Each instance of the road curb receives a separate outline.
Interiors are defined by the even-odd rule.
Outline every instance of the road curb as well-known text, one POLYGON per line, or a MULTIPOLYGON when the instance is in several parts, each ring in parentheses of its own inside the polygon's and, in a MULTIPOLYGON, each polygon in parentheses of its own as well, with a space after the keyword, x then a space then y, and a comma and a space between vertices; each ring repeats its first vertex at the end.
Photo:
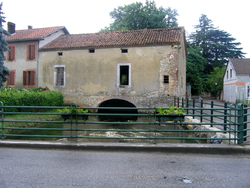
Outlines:
POLYGON ((215 144, 157 144, 141 143, 137 144, 127 143, 75 143, 53 142, 27 141, 0 141, 0 147, 17 148, 43 149, 54 149, 77 150, 101 151, 112 151, 135 152, 155 152, 176 153, 211 154, 250 154, 250 145, 244 146, 237 145, 215 144))

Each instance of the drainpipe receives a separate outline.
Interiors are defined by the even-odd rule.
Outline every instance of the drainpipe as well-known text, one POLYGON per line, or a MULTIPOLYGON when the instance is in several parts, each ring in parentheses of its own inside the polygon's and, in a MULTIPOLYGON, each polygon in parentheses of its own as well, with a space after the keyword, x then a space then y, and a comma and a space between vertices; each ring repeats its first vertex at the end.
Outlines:
POLYGON ((39 39, 37 46, 37 65, 36 78, 36 85, 37 89, 39 84, 38 83, 39 69, 39 45, 40 41, 39 39))

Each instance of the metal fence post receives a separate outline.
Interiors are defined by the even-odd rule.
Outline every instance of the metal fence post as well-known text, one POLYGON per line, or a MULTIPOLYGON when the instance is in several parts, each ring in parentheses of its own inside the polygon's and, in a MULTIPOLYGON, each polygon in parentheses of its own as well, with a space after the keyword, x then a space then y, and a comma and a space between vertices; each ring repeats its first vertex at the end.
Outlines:
POLYGON ((225 114, 224 119, 224 130, 225 132, 223 133, 226 133, 227 127, 226 125, 227 121, 227 115, 226 117, 227 113, 227 106, 228 108, 227 103, 224 103, 224 116, 225 114))
POLYGON ((184 98, 182 98, 182 109, 184 106, 184 98))
POLYGON ((186 101, 187 112, 185 113, 189 114, 188 110, 189 106, 189 102, 188 97, 186 101))
POLYGON ((2 134, 1 135, 3 141, 4 139, 4 126, 3 117, 4 119, 3 114, 3 110, 4 112, 3 106, 3 102, 0 101, 1 107, 1 119, 2 125, 1 130, 2 134))
MULTIPOLYGON (((243 129, 247 129, 247 123, 246 124, 245 122, 247 122, 247 117, 248 116, 244 114, 247 114, 247 105, 244 105, 243 118, 244 116, 244 123, 243 129)), ((246 136, 247 135, 247 131, 243 131, 243 136, 246 136)), ((244 138, 244 141, 248 140, 246 139, 248 138, 244 138)))
POLYGON ((179 96, 177 102, 178 103, 177 105, 179 108, 179 96))
MULTIPOLYGON (((193 114, 195 114, 195 99, 193 99, 193 114)), ((195 116, 192 117, 195 118, 195 116)))
POLYGON ((201 107, 200 114, 201 114, 200 118, 200 122, 204 121, 203 120, 203 115, 202 117, 203 113, 203 100, 199 101, 201 102, 200 107, 201 107))
POLYGON ((244 121, 243 112, 243 104, 239 103, 241 104, 238 104, 238 144, 242 144, 243 142, 243 125, 244 127, 243 123, 244 121))
POLYGON ((214 101, 211 101, 211 118, 210 123, 211 123, 210 127, 213 127, 213 123, 212 125, 213 121, 213 113, 214 109, 213 111, 214 105, 214 101))

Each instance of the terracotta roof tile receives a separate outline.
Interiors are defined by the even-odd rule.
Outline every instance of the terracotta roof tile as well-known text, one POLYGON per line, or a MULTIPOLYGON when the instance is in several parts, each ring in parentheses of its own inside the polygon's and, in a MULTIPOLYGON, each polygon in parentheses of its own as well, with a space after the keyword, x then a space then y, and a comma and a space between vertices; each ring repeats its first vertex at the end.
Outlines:
POLYGON ((65 29, 67 35, 68 33, 67 29, 63 26, 59 26, 57 27, 50 27, 46 28, 32 29, 20 30, 16 30, 15 34, 14 34, 11 36, 6 36, 7 42, 25 41, 26 40, 36 40, 41 39, 61 29, 65 29))
POLYGON ((239 59, 237 58, 230 58, 231 61, 236 72, 236 74, 250 74, 250 58, 239 59))
POLYGON ((61 36, 47 45, 40 49, 40 51, 59 50, 63 50, 91 48, 98 48, 121 47, 145 46, 156 45, 165 45, 171 43, 180 43, 183 34, 185 35, 183 27, 177 27, 173 28, 154 29, 146 30, 123 31, 115 32, 99 33, 87 34, 83 34, 65 35, 61 36))

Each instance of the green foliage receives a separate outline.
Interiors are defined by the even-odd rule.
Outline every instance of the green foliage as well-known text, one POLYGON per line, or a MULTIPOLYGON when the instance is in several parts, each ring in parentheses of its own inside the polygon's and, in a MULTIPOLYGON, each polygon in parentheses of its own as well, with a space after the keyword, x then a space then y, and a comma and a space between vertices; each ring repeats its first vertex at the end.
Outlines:
POLYGON ((213 72, 211 72, 210 76, 209 74, 209 79, 206 83, 209 87, 211 92, 215 94, 218 91, 219 92, 223 90, 223 79, 226 67, 224 66, 223 68, 215 67, 213 72), (217 86, 216 84, 217 82, 217 86))
POLYGON ((212 22, 206 15, 202 14, 199 20, 199 24, 195 26, 196 32, 192 33, 189 37, 188 49, 187 66, 187 82, 191 83, 192 90, 192 94, 199 95, 201 91, 205 91, 215 93, 222 90, 223 86, 223 78, 224 74, 225 66, 229 59, 230 58, 244 58, 244 54, 241 50, 243 49, 238 47, 241 43, 237 42, 230 34, 224 31, 215 28, 212 22), (218 85, 215 88, 215 83, 218 85))
POLYGON ((180 115, 184 115, 184 109, 183 108, 179 108, 176 106, 177 107, 173 106, 169 109, 165 109, 161 108, 157 109, 157 114, 162 115, 170 114, 168 115, 174 114, 178 114, 180 117, 180 115))
POLYGON ((188 42, 188 54, 186 66, 186 74, 187 82, 191 84, 192 94, 195 95, 200 95, 203 90, 203 85, 202 74, 204 70, 205 65, 207 64, 207 60, 203 57, 202 58, 201 48, 197 47, 192 47, 188 42))
POLYGON ((168 8, 166 9, 162 7, 158 8, 157 9, 156 5, 154 1, 149 1, 147 0, 144 6, 141 2, 138 2, 123 6, 124 7, 120 6, 116 9, 116 7, 110 14, 110 15, 114 21, 110 26, 111 27, 106 27, 100 31, 103 32, 111 31, 132 30, 148 29, 163 28, 174 27, 178 26, 177 19, 178 14, 176 10, 174 9, 168 8))
POLYGON ((79 113, 88 113, 88 110, 84 110, 81 105, 79 108, 73 107, 69 108, 59 109, 57 110, 59 114, 60 113, 66 113, 70 114, 71 113, 73 115, 75 115, 79 113))
MULTIPOLYGON (((12 87, 5 86, 3 90, 4 91, 0 93, 0 101, 2 101, 5 107, 6 106, 63 106, 64 104, 63 99, 64 99, 63 95, 59 92, 54 91, 50 91, 47 87, 45 88, 36 88, 28 90, 26 89, 21 90, 10 88, 12 87)), ((5 111, 26 111, 29 109, 21 108, 7 108, 9 109, 5 109, 5 111)), ((35 109, 32 110, 35 111, 35 109)))
POLYGON ((226 63, 227 63, 229 58, 243 58, 245 53, 241 52, 242 48, 237 47, 242 44, 238 42, 235 42, 236 39, 231 36, 232 35, 228 33, 219 29, 215 28, 211 21, 206 15, 202 14, 202 15, 199 19, 199 25, 195 25, 196 32, 192 33, 189 37, 191 45, 197 47, 197 46, 201 48, 202 56, 202 57, 206 58, 208 63, 206 64, 205 65, 204 74, 210 74, 210 72, 212 72, 215 67, 220 67, 220 68, 224 67, 226 63))
POLYGON ((3 27, 2 23, 5 22, 5 17, 2 16, 3 12, 2 11, 2 2, 0 5, 0 88, 2 88, 4 84, 8 79, 6 76, 10 74, 8 68, 4 66, 4 62, 6 59, 4 55, 4 51, 5 52, 10 49, 7 48, 8 44, 4 35, 9 36, 10 36, 10 33, 3 29, 3 27))

